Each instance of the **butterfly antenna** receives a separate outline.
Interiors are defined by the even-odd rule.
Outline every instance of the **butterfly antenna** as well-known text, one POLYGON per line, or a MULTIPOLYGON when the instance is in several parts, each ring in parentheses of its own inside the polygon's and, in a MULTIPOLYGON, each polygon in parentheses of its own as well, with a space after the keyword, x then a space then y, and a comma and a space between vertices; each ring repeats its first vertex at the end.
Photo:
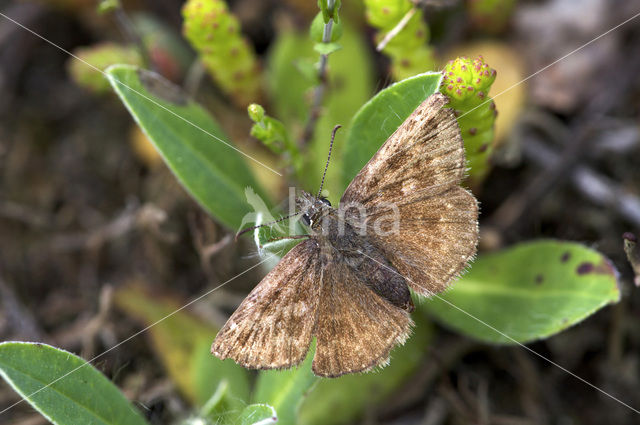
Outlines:
POLYGON ((235 238, 236 243, 238 239, 241 235, 242 235, 253 230, 263 227, 273 225, 292 217, 297 215, 303 212, 304 211, 300 211, 295 213, 294 213, 271 222, 246 228, 236 233, 235 238))
POLYGON ((325 167, 317 197, 319 198, 321 194, 323 187, 326 175, 330 160, 331 156, 332 148, 335 137, 337 130, 341 128, 341 125, 336 125, 333 130, 330 143, 328 156, 325 167))

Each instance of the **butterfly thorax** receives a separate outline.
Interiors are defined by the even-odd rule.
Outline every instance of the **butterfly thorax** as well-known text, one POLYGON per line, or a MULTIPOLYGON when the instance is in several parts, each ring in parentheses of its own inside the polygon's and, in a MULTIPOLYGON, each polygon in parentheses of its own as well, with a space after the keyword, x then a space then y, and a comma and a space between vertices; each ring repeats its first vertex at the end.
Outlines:
POLYGON ((352 223, 342 210, 333 208, 326 199, 314 197, 305 192, 297 201, 298 206, 304 211, 302 218, 303 223, 307 226, 311 238, 317 242, 320 249, 323 267, 326 267, 333 263, 340 262, 348 266, 375 292, 396 306, 411 312, 414 308, 406 281, 397 271, 387 259, 383 251, 373 244, 357 223, 352 223))

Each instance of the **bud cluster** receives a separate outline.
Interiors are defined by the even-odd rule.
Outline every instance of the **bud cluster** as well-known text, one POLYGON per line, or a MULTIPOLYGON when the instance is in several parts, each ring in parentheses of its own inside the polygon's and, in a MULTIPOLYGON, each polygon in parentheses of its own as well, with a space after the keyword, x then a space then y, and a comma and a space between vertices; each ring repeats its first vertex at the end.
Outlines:
POLYGON ((412 10, 414 4, 408 0, 365 0, 365 16, 369 24, 380 30, 376 36, 378 42, 395 29, 404 18, 410 16, 409 19, 399 32, 389 39, 382 52, 390 57, 392 64, 392 74, 396 80, 401 80, 417 74, 435 69, 435 61, 432 49, 427 45, 430 35, 429 29, 423 18, 422 11, 418 9, 412 10))
POLYGON ((229 95, 238 106, 245 106, 259 97, 260 83, 259 68, 255 53, 245 38, 241 35, 239 22, 229 11, 225 2, 221 0, 188 0, 183 7, 182 12, 184 20, 183 31, 185 36, 199 53, 201 59, 208 71, 221 89, 229 95))
POLYGON ((477 182, 482 181, 489 169, 489 158, 494 137, 494 126, 497 113, 493 100, 488 96, 488 92, 496 77, 496 71, 487 65, 480 55, 477 59, 460 57, 448 62, 444 70, 440 91, 450 98, 449 106, 455 110, 465 145, 471 180, 477 182))

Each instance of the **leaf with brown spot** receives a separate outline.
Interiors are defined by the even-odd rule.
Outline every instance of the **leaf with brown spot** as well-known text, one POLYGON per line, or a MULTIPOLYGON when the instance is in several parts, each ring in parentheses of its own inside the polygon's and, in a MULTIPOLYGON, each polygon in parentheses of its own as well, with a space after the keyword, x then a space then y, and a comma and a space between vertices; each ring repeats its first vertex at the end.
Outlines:
POLYGON ((516 342, 523 343, 548 337, 580 322, 608 304, 615 303, 620 299, 620 290, 618 286, 617 273, 607 258, 600 253, 577 243, 547 240, 519 244, 501 252, 480 256, 474 263, 474 267, 449 291, 428 301, 423 306, 445 325, 472 337, 488 342, 512 344, 516 342), (576 273, 582 269, 585 273, 576 273))

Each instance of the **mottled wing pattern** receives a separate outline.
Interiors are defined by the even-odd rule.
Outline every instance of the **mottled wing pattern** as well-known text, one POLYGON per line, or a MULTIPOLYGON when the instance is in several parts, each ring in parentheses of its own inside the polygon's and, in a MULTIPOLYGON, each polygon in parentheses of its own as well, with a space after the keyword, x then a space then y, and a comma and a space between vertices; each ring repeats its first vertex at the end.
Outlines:
MULTIPOLYGON (((451 109, 443 107, 448 100, 442 94, 435 94, 426 99, 384 144, 377 153, 354 179, 345 192, 340 204, 340 208, 348 208, 349 203, 359 203, 365 207, 367 234, 371 241, 382 250, 393 265, 407 280, 413 290, 426 296, 442 291, 460 274, 470 259, 475 255, 478 236, 478 205, 473 195, 459 186, 465 172, 464 146, 455 116, 451 109), (392 212, 392 205, 400 214, 399 231, 384 235, 375 234, 374 224, 379 218, 392 212)), ((358 210, 348 210, 345 215, 347 219, 358 210)))
POLYGON ((425 100, 388 139, 348 186, 340 201, 341 205, 353 202, 365 205, 372 203, 380 204, 418 196, 426 189, 436 186, 448 187, 459 183, 465 175, 465 160, 463 143, 455 116, 451 109, 443 107, 448 100, 443 94, 434 94, 425 100))
POLYGON ((294 247, 254 289, 241 304, 219 332, 212 345, 211 352, 221 359, 230 358, 244 367, 258 369, 271 369, 288 368, 303 361, 310 345, 320 293, 321 267, 317 242, 313 240, 307 240, 294 247))
MULTIPOLYGON (((393 347, 407 340, 412 324, 409 314, 372 290, 357 268, 352 268, 334 244, 349 246, 346 240, 316 237, 300 244, 290 251, 250 294, 221 330, 213 343, 212 352, 220 358, 231 358, 245 367, 266 369, 291 367, 305 358, 312 336, 316 336, 317 346, 312 368, 316 375, 328 377, 363 371, 385 364, 393 347)), ((349 224, 357 220, 348 208, 350 202, 364 206, 367 240, 381 251, 415 291, 426 296, 442 290, 458 275, 475 253, 478 234, 477 222, 478 208, 474 196, 459 186, 465 171, 464 147, 453 111, 441 108, 448 100, 438 93, 429 98, 400 126, 350 184, 341 200, 340 208, 349 224), (384 235, 370 232, 371 224, 394 209, 400 216, 399 231, 384 235)), ((362 225, 361 221, 352 225, 356 228, 362 225)))
MULTIPOLYGON (((367 233, 370 240, 384 252, 386 257, 402 276, 406 278, 409 285, 415 292, 427 296, 443 291, 462 271, 475 254, 478 237, 478 207, 474 196, 461 187, 456 185, 436 195, 413 201, 399 206, 399 231, 380 236, 372 232, 367 233)), ((382 215, 389 212, 378 211, 367 215, 368 226, 382 215)))
POLYGON ((384 365, 388 360, 391 349, 397 344, 404 343, 411 330, 412 322, 407 312, 395 306, 375 293, 364 284, 344 262, 332 259, 325 265, 322 280, 322 288, 315 327, 313 333, 317 341, 317 346, 312 368, 316 376, 335 377, 345 374, 365 371, 377 366, 384 365))

